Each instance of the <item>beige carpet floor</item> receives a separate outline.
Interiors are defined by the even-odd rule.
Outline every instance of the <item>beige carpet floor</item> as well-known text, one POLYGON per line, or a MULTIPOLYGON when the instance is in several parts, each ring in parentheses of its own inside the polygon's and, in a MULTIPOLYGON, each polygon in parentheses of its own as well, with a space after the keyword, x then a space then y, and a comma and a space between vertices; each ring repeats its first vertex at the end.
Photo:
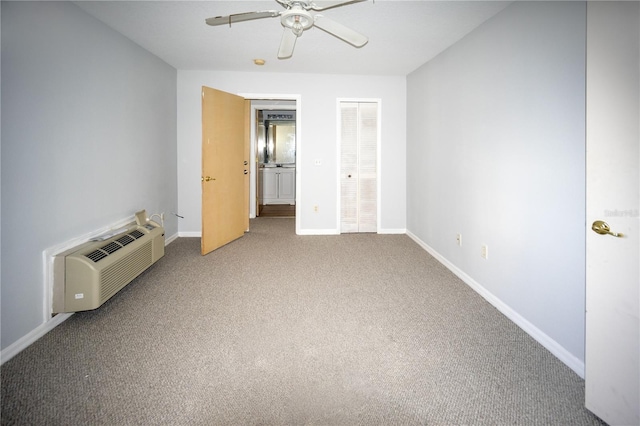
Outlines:
POLYGON ((251 221, 251 231, 242 238, 204 257, 199 254, 199 238, 180 238, 168 245, 164 257, 99 309, 76 314, 2 366, 2 424, 11 425, 597 425, 602 423, 583 407, 584 381, 485 301, 405 235, 354 234, 337 236, 296 236, 294 219, 261 218, 251 221))

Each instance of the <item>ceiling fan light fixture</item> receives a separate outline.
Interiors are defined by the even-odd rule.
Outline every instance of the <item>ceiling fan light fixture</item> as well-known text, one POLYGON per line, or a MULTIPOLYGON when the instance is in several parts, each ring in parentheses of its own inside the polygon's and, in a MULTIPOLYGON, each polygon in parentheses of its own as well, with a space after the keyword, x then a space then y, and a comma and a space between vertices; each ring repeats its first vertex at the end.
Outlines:
POLYGON ((299 37, 303 32, 303 31, 308 29, 314 24, 314 20, 310 13, 304 10, 300 9, 294 9, 283 12, 281 16, 281 23, 284 27, 289 28, 293 31, 295 35, 299 37))
POLYGON ((302 24, 298 21, 296 20, 293 24, 291 28, 294 34, 298 37, 300 37, 302 34, 304 30, 304 28, 302 24))

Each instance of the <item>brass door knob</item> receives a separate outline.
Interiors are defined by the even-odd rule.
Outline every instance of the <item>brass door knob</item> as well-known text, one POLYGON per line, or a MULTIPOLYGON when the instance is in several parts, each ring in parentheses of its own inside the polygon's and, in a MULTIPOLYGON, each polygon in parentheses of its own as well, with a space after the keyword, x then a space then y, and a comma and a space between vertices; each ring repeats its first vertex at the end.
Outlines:
POLYGON ((607 234, 611 235, 615 237, 624 237, 624 235, 625 234, 612 232, 609 225, 605 222, 600 220, 596 220, 592 225, 592 230, 597 233, 601 235, 607 235, 607 234))

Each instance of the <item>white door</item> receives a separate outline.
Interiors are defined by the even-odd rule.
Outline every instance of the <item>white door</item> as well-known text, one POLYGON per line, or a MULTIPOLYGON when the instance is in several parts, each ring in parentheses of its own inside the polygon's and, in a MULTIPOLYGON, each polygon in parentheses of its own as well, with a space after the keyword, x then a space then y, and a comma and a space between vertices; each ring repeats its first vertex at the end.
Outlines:
POLYGON ((341 148, 340 165, 340 223, 342 233, 367 232, 377 232, 377 201, 378 167, 377 163, 378 147, 378 102, 340 102, 340 144, 341 148))
POLYGON ((640 65, 640 10, 638 2, 588 2, 587 15, 587 228, 586 242, 587 250, 585 388, 586 407, 611 425, 640 425, 639 291, 640 273, 640 186, 639 182, 640 152, 639 109, 640 87, 639 81, 640 65), (595 221, 605 222, 610 228, 612 234, 599 234, 591 229, 594 223, 601 232, 607 231, 603 224, 595 221))

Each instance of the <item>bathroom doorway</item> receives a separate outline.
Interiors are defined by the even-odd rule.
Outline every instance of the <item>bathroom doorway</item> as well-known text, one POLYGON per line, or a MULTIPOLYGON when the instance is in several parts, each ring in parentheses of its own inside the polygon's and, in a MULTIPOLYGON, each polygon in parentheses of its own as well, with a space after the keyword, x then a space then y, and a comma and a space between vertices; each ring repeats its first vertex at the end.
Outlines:
POLYGON ((266 101, 256 101, 251 103, 254 114, 254 134, 257 172, 255 181, 256 195, 255 216, 272 217, 296 217, 296 181, 297 137, 295 101, 280 101, 273 103, 266 101))

